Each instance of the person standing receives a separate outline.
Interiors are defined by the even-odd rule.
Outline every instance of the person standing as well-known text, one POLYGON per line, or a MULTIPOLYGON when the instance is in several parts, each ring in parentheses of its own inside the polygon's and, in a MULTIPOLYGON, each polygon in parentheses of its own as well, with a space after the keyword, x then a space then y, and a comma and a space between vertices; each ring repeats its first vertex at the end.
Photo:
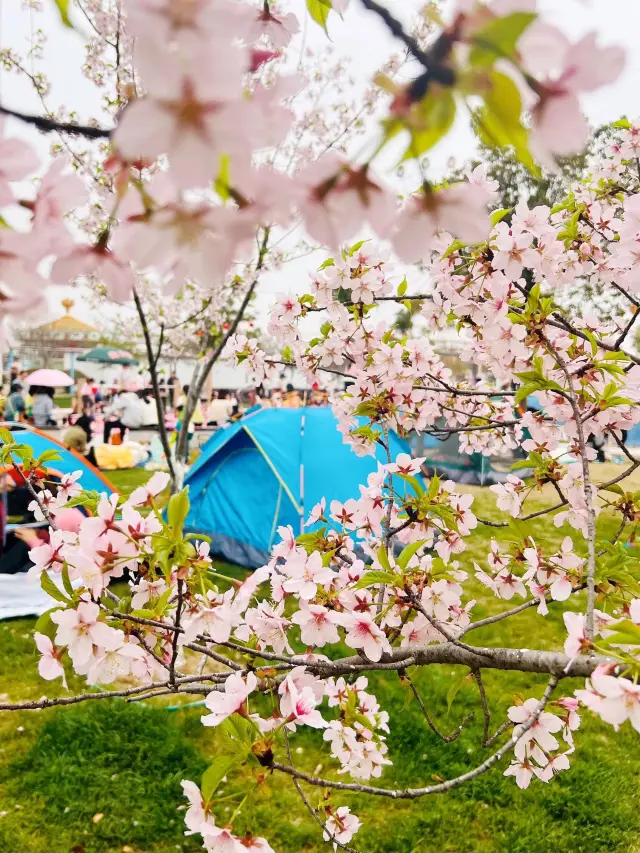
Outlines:
POLYGON ((53 419, 53 403, 54 389, 46 387, 37 387, 29 390, 33 397, 33 408, 32 406, 34 424, 37 428, 57 426, 57 422, 53 419))
POLYGON ((179 402, 177 398, 180 385, 178 376, 174 373, 172 373, 167 381, 167 405, 168 409, 175 409, 179 402))
POLYGON ((13 421, 22 421, 26 410, 26 404, 22 392, 22 385, 18 382, 12 382, 10 389, 10 393, 7 397, 5 403, 5 420, 13 422, 13 421))

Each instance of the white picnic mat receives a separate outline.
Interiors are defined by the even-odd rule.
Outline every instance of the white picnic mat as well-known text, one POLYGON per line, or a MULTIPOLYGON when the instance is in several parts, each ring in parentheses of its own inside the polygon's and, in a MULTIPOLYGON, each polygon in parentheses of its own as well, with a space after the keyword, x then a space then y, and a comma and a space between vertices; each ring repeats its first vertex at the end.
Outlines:
MULTIPOLYGON (((25 572, 14 574, 0 574, 0 621, 11 618, 29 616, 38 616, 55 606, 57 602, 43 591, 37 580, 29 581, 25 572)), ((50 573, 50 576, 58 586, 62 588, 61 578, 59 574, 50 573)))

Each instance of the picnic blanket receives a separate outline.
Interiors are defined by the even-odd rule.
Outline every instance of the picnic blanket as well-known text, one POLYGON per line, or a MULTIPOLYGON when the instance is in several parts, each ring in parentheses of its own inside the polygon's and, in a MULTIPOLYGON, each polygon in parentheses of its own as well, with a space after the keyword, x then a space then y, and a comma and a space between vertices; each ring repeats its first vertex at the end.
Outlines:
MULTIPOLYGON (((47 594, 36 580, 29 580, 26 573, 18 573, 16 574, 0 574, 0 621, 17 617, 38 616, 55 606, 58 602, 47 594)), ((50 572, 49 575, 57 586, 62 587, 60 574, 50 572)))

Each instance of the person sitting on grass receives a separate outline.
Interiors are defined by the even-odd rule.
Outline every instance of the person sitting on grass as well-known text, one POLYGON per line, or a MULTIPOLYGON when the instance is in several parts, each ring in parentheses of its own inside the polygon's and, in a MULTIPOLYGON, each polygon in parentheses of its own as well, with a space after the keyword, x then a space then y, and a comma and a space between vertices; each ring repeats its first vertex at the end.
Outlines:
POLYGON ((145 411, 143 403, 139 396, 136 392, 127 391, 120 394, 112 406, 110 414, 111 418, 105 421, 103 438, 105 444, 109 444, 109 439, 112 431, 116 429, 120 430, 122 440, 127 429, 139 429, 143 424, 145 411))

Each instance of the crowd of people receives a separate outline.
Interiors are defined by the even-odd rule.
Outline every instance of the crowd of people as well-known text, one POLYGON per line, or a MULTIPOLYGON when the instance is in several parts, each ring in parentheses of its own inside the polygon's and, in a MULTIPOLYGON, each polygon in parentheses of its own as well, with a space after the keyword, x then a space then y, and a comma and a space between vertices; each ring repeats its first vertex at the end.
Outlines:
POLYGON ((54 389, 48 387, 31 385, 26 387, 17 379, 10 383, 9 392, 4 399, 4 421, 20 421, 32 423, 35 427, 45 428, 58 426, 57 421, 53 418, 54 406, 54 389))
MULTIPOLYGON (((142 375, 123 375, 119 381, 110 384, 103 380, 95 381, 89 377, 80 377, 71 400, 71 412, 55 408, 53 388, 28 385, 28 373, 15 364, 11 369, 9 384, 0 400, 0 419, 10 422, 21 422, 45 429, 63 428, 62 440, 65 445, 87 456, 92 462, 99 464, 94 452, 96 445, 120 445, 131 440, 130 432, 140 430, 157 430, 160 412, 168 432, 176 434, 181 428, 190 385, 181 383, 175 373, 161 379, 159 390, 159 408, 149 381, 142 375)), ((275 408, 299 408, 305 406, 327 405, 327 393, 318 390, 299 391, 282 375, 278 387, 267 390, 262 386, 242 391, 216 390, 202 394, 189 423, 189 440, 197 429, 216 428, 236 419, 254 407, 275 408)))

